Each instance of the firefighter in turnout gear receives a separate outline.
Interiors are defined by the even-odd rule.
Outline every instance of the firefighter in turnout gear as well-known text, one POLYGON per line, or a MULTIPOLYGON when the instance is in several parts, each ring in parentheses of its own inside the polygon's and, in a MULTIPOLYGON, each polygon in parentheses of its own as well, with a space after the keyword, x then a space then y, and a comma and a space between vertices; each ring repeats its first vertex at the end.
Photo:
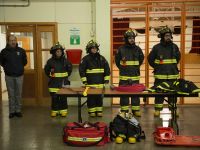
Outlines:
MULTIPOLYGON (((179 78, 179 71, 177 66, 180 60, 180 56, 181 57, 179 49, 177 45, 173 43, 172 38, 172 32, 170 28, 166 26, 162 28, 161 28, 158 35, 158 38, 161 38, 160 43, 156 44, 152 49, 148 56, 148 61, 150 65, 154 70, 153 72, 154 74, 155 82, 154 80, 154 85, 157 85, 163 82, 168 81, 174 82, 175 80, 179 78)), ((164 97, 160 98, 155 98, 155 109, 154 116, 156 117, 160 115, 160 112, 163 108, 164 97)), ((171 101, 170 97, 169 99, 169 103, 171 101)))
MULTIPOLYGON (((140 47, 136 45, 135 44, 135 40, 136 34, 131 28, 124 33, 124 37, 125 43, 123 46, 119 47, 115 56, 115 61, 116 65, 119 69, 119 86, 125 86, 129 85, 138 84, 140 79, 140 67, 142 64, 144 59, 144 55, 140 47)), ((141 116, 140 107, 140 101, 139 97, 131 97, 132 112, 135 116, 139 117, 141 116)), ((124 97, 120 97, 120 101, 121 111, 124 112, 128 112, 129 110, 129 97, 123 96, 124 97)))
MULTIPOLYGON (((107 61, 103 56, 99 54, 99 45, 96 41, 92 40, 91 40, 87 43, 86 50, 87 55, 84 57, 83 57, 81 62, 79 66, 79 72, 81 79, 81 80, 86 87, 95 88, 104 88, 105 84, 107 84, 109 83, 110 75, 110 69, 109 65, 107 61)), ((93 96, 88 96, 87 98, 87 102, 88 112, 90 117, 96 117, 94 116, 102 117, 103 113, 103 99, 102 95, 97 95, 93 96)))
POLYGON ((64 48, 58 43, 51 48, 50 52, 52 55, 52 56, 47 62, 44 69, 45 71, 45 73, 49 78, 48 86, 52 101, 51 108, 51 116, 53 117, 57 117, 55 116, 60 115, 63 117, 64 117, 67 115, 67 111, 68 107, 67 98, 64 96, 56 95, 56 92, 61 88, 70 84, 70 82, 68 79, 72 71, 72 65, 65 57, 64 52, 64 48))

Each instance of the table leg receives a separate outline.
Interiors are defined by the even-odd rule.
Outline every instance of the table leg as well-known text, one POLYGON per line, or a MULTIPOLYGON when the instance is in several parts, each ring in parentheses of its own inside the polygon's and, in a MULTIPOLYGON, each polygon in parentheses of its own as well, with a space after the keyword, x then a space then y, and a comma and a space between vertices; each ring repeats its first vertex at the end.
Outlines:
POLYGON ((177 103, 176 99, 178 98, 174 97, 173 98, 173 99, 170 105, 171 105, 171 110, 172 118, 171 122, 172 120, 171 124, 174 129, 174 131, 175 129, 178 136, 179 133, 179 126, 178 126, 176 113, 177 109, 177 104, 175 103, 177 103))
POLYGON ((82 97, 78 96, 78 122, 81 123, 82 123, 81 109, 82 105, 81 107, 81 98, 82 97))

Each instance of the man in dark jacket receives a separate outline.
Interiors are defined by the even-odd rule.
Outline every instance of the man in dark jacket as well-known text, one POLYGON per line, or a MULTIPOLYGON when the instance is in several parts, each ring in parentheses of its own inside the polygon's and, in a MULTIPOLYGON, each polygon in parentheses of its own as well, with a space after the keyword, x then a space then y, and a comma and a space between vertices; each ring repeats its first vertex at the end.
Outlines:
MULTIPOLYGON (((153 46, 152 51, 149 53, 148 58, 149 65, 155 70, 153 71, 155 80, 154 85, 157 85, 165 81, 170 81, 172 82, 179 78, 179 71, 177 66, 180 60, 180 56, 181 57, 179 49, 177 45, 172 42, 172 32, 170 28, 166 26, 162 28, 161 28, 159 32, 158 37, 161 38, 160 43, 153 46)), ((155 109, 154 116, 156 117, 160 115, 160 112, 163 108, 164 97, 162 98, 155 98, 155 109)), ((168 100, 171 101, 171 99, 168 100)))
MULTIPOLYGON (((135 40, 136 34, 131 28, 124 33, 124 37, 125 43, 123 46, 119 47, 115 56, 115 62, 117 66, 119 69, 119 77, 120 81, 119 82, 119 86, 125 86, 129 85, 130 86, 134 84, 138 84, 139 83, 140 75, 140 67, 142 64, 144 59, 144 55, 140 47, 136 45, 135 44, 135 40)), ((139 97, 131 97, 132 112, 135 116, 139 117, 141 116, 140 107, 140 101, 139 97)), ((129 110, 129 97, 124 96, 120 98, 121 111, 124 112, 128 112, 129 110)))
MULTIPOLYGON (((79 66, 79 73, 82 81, 85 86, 89 87, 98 88, 102 88, 106 85, 103 84, 107 84, 109 83, 110 75, 110 69, 109 65, 107 61, 103 56, 99 54, 99 45, 96 41, 92 40, 90 41, 89 41, 86 47, 86 51, 88 55, 82 58, 82 60, 79 66)), ((88 96, 87 99, 88 112, 90 117, 96 117, 94 116, 102 117, 103 109, 103 98, 101 95, 97 95, 95 96, 88 96)))
POLYGON ((9 101, 9 118, 13 118, 14 116, 21 117, 22 117, 22 113, 21 110, 22 106, 21 99, 22 87, 23 83, 24 67, 27 63, 27 58, 25 50, 19 47, 18 48, 17 40, 16 36, 12 35, 8 36, 8 42, 5 48, 1 51, 0 56, 0 63, 4 70, 5 74, 5 79, 8 93, 9 101))
POLYGON ((50 54, 51 52, 52 56, 47 62, 44 68, 45 72, 45 73, 49 78, 48 86, 52 101, 51 110, 51 117, 56 117, 57 115, 61 115, 62 117, 66 117, 67 115, 68 108, 67 97, 65 96, 61 96, 56 94, 57 91, 64 86, 69 85, 70 83, 68 79, 68 78, 71 74, 72 70, 72 65, 64 56, 64 48, 58 43, 51 47, 50 54))

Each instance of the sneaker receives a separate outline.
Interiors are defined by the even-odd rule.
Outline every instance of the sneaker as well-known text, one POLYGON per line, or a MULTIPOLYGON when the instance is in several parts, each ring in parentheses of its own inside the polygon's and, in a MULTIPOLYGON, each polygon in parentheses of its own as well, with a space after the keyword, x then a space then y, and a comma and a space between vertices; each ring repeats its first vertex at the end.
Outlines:
POLYGON ((10 113, 9 116, 9 118, 13 118, 15 115, 15 113, 10 113))
POLYGON ((139 111, 134 111, 133 114, 134 115, 137 117, 141 117, 141 112, 139 111))
POLYGON ((98 117, 102 117, 103 115, 103 113, 102 112, 98 112, 97 115, 98 117))
POLYGON ((15 115, 17 117, 23 117, 22 113, 20 112, 16 112, 15 115))
POLYGON ((56 117, 57 116, 57 112, 51 112, 51 117, 56 117))
POLYGON ((160 115, 160 111, 156 110, 154 113, 154 117, 159 117, 160 115))
POLYGON ((63 117, 66 117, 67 116, 67 112, 61 112, 61 114, 59 114, 63 117))
POLYGON ((89 113, 90 118, 91 117, 95 117, 97 115, 94 113, 89 113))

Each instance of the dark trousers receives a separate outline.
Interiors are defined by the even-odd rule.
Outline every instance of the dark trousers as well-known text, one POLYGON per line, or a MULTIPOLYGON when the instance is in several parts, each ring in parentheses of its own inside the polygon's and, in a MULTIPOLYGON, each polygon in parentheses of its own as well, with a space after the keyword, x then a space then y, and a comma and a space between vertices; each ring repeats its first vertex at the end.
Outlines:
POLYGON ((53 111, 66 110, 67 110, 68 107, 67 98, 68 97, 64 96, 58 95, 52 92, 53 93, 50 93, 52 101, 51 108, 53 111))
POLYGON ((93 96, 88 96, 87 99, 87 103, 88 111, 89 113, 98 112, 102 112, 103 107, 102 109, 103 103, 103 99, 101 95, 97 95, 93 96))
MULTIPOLYGON (((154 102, 155 106, 155 110, 157 110, 161 111, 163 109, 163 105, 162 105, 164 102, 164 97, 156 97, 154 102)), ((163 82, 169 81, 173 82, 177 79, 155 79, 154 85, 158 85, 163 82)), ((174 98, 168 97, 168 102, 171 103, 172 103, 173 99, 174 98)), ((177 102, 177 99, 175 99, 175 102, 177 102)), ((170 110, 170 107, 169 108, 170 110)))
MULTIPOLYGON (((121 96, 123 97, 120 97, 120 101, 121 111, 129 112, 128 111, 129 101, 129 97, 125 96, 121 96)), ((138 79, 137 81, 127 80, 120 80, 119 85, 119 86, 123 86, 130 85, 130 86, 134 84, 139 84, 139 83, 138 79)), ((139 97, 131 97, 131 101, 132 109, 132 111, 134 107, 137 108, 139 108, 140 104, 140 100, 139 97)))

